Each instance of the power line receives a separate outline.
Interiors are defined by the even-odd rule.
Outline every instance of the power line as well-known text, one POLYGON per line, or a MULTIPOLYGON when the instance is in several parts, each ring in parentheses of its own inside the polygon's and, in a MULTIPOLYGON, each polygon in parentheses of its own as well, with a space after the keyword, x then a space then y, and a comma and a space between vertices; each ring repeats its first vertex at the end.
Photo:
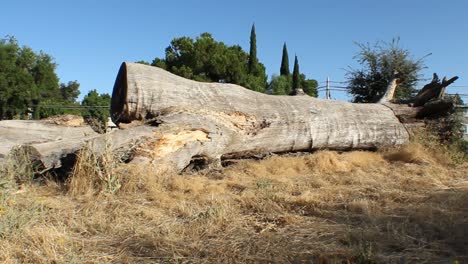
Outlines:
MULTIPOLYGON (((351 88, 351 87, 335 85, 329 85, 332 84, 347 84, 350 82, 344 81, 331 81, 327 78, 326 82, 325 80, 317 83, 322 85, 319 86, 315 88, 318 90, 316 91, 321 92, 325 91, 327 99, 329 96, 329 91, 348 92, 351 88)), ((448 87, 447 88, 447 89, 454 88, 468 88, 468 85, 452 85, 448 87)), ((447 95, 457 95, 461 97, 468 97, 468 94, 448 94, 447 92, 447 95)), ((431 79, 417 79, 420 81, 426 81, 431 79)), ((418 89, 419 90, 423 89, 422 88, 422 87, 418 89)))
MULTIPOLYGON (((329 81, 329 83, 341 83, 339 84, 349 83, 346 81, 329 81)), ((326 83, 328 82, 326 81, 322 81, 318 82, 319 84, 326 83)))
MULTIPOLYGON (((330 86, 328 88, 341 89, 342 90, 350 90, 350 88, 348 87, 330 86)), ((317 88, 317 90, 321 90, 328 89, 326 88, 328 87, 319 87, 321 88, 317 88)))
POLYGON ((346 89, 341 89, 331 88, 328 90, 335 91, 348 92, 348 90, 346 89))
POLYGON ((453 96, 457 95, 461 97, 467 97, 468 95, 468 94, 460 94, 454 93, 456 94, 446 94, 448 95, 452 95, 453 96))
MULTIPOLYGON (((333 91, 348 92, 348 90, 343 89, 339 89, 332 88, 328 89, 328 90, 333 91)), ((326 92, 327 90, 325 89, 321 89, 316 91, 320 92, 326 92)))
POLYGON ((345 86, 330 86, 328 87, 334 88, 338 88, 349 89, 349 87, 345 86))
POLYGON ((94 108, 103 109, 110 108, 110 106, 71 106, 53 105, 30 105, 29 107, 47 108, 62 109, 96 109, 94 108))

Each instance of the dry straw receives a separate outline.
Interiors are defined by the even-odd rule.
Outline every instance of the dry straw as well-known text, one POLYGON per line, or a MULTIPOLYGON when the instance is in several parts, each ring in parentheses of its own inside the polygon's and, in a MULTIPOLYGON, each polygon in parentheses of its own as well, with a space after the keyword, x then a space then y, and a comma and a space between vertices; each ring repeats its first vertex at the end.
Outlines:
POLYGON ((77 156, 77 162, 66 186, 48 180, 45 184, 23 183, 19 190, 16 183, 25 170, 19 164, 2 170, 0 180, 10 182, 1 186, 0 213, 0 261, 8 263, 272 263, 425 263, 467 261, 468 165, 451 162, 447 149, 413 143, 409 146, 377 152, 356 151, 348 152, 321 151, 311 154, 293 157, 275 156, 260 161, 246 160, 218 171, 173 175, 157 172, 156 168, 121 163, 119 157, 108 151, 97 157, 91 145, 77 156))

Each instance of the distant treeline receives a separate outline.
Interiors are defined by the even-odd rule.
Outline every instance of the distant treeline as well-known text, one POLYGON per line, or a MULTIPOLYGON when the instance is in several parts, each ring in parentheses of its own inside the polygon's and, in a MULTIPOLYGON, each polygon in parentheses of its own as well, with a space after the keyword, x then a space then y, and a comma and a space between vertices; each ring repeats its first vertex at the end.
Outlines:
POLYGON ((265 67, 259 60, 257 56, 256 33, 254 24, 251 29, 250 42, 250 53, 245 52, 239 45, 229 46, 222 42, 217 41, 208 33, 202 33, 198 38, 182 37, 174 38, 165 51, 165 58, 156 58, 150 63, 146 61, 137 61, 140 63, 154 66, 162 68, 185 78, 205 82, 223 82, 237 84, 252 90, 264 93, 264 92, 276 95, 287 95, 292 94, 295 88, 302 88, 308 95, 317 97, 317 81, 312 79, 307 79, 307 77, 299 72, 299 63, 296 55, 293 74, 290 74, 288 53, 286 43, 284 43, 280 71, 280 75, 273 75, 268 83, 265 67))
POLYGON ((70 81, 67 83, 59 83, 59 79, 55 71, 57 65, 51 56, 43 52, 36 53, 29 47, 19 45, 17 40, 14 37, 8 36, 0 41, 0 120, 9 119, 28 119, 32 118, 37 119, 44 118, 55 115, 68 114, 75 114, 82 115, 87 119, 97 119, 102 122, 107 121, 109 109, 103 109, 87 108, 83 110, 72 106, 106 106, 110 105, 110 94, 100 94, 95 90, 91 90, 84 98, 81 102, 77 101, 80 94, 80 84, 76 81, 70 81))

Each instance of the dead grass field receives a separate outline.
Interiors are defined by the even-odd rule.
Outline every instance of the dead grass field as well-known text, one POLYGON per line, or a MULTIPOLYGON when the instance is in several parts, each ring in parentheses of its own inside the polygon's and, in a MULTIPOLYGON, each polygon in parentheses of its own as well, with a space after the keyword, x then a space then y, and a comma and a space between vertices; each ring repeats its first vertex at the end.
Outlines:
POLYGON ((125 164, 115 164, 110 157, 97 166, 94 156, 84 153, 66 184, 51 180, 39 182, 27 181, 30 171, 26 163, 9 163, 2 170, 0 181, 0 262, 11 263, 457 263, 468 263, 468 163, 454 164, 446 155, 414 143, 402 148, 376 152, 357 151, 341 153, 329 151, 322 151, 300 156, 274 156, 260 161, 246 160, 222 169, 177 175, 154 173, 152 169, 125 164))

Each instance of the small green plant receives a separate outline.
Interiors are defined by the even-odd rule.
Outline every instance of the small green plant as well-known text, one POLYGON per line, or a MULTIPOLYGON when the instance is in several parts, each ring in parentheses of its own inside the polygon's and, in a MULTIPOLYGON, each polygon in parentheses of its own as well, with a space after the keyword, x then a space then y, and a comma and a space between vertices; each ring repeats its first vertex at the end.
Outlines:
POLYGON ((358 244, 356 248, 355 247, 356 253, 355 252, 356 256, 355 255, 354 263, 363 264, 373 264, 377 263, 375 260, 375 255, 373 245, 371 241, 364 240, 362 237, 358 242, 358 244))
POLYGON ((271 184, 271 180, 264 178, 260 178, 262 179, 259 179, 256 183, 257 188, 263 190, 271 188, 272 182, 271 184))
POLYGON ((2 186, 7 187, 12 187, 16 184, 30 184, 38 170, 38 166, 31 161, 30 157, 30 153, 24 148, 20 148, 12 151, 7 159, 0 168, 0 189, 2 186))
POLYGON ((266 178, 261 178, 256 182, 256 186, 258 190, 266 200, 273 201, 277 199, 277 190, 275 187, 274 182, 271 181, 273 180, 266 178))
POLYGON ((31 225, 36 222, 40 221, 44 217, 45 211, 43 204, 39 202, 33 201, 22 203, 18 203, 15 199, 15 197, 8 192, 2 192, 0 195, 0 238, 4 238, 12 234, 20 232, 24 228, 31 225))
POLYGON ((468 156, 467 150, 468 142, 463 140, 460 128, 460 121, 452 113, 452 115, 435 120, 426 120, 426 126, 425 128, 414 131, 413 141, 421 145, 426 149, 430 151, 440 158, 443 158, 452 164, 462 164, 468 156))

